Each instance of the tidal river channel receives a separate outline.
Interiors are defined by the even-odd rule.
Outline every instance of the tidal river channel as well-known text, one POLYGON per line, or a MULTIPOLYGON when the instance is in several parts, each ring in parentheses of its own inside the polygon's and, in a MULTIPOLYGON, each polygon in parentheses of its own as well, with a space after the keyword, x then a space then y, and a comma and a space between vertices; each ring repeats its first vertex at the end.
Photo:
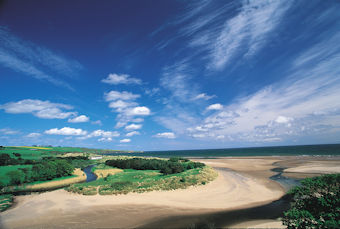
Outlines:
MULTIPOLYGON (((191 224, 187 222, 196 222, 195 224, 196 228, 208 228, 212 225, 217 228, 232 226, 234 224, 252 220, 275 219, 283 216, 283 212, 289 209, 290 203, 290 197, 287 195, 285 195, 279 199, 267 204, 255 207, 248 208, 236 210, 224 210, 216 212, 205 214, 195 214, 183 216, 176 216, 170 217, 144 225, 140 226, 140 228, 157 228, 157 225, 168 225, 168 228, 175 227, 187 228, 191 224)), ((291 188, 300 184, 298 180, 282 176, 284 168, 278 167, 271 170, 277 173, 277 174, 269 178, 279 183, 287 190, 291 188)), ((227 171, 231 171, 228 169, 214 168, 220 172, 227 171)))
POLYGON ((89 166, 88 166, 82 170, 85 172, 85 173, 87 177, 86 182, 88 182, 93 181, 97 179, 97 176, 91 171, 94 166, 95 168, 95 165, 91 165, 89 166))

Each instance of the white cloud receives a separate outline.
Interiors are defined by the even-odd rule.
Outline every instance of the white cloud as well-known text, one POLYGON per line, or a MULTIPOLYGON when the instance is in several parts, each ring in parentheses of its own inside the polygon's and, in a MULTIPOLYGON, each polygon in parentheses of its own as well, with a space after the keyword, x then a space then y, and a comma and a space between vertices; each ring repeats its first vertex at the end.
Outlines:
POLYGON ((139 116, 139 115, 143 116, 150 115, 150 109, 144 106, 139 106, 141 107, 135 107, 129 110, 127 114, 130 115, 135 116, 139 116))
POLYGON ((128 76, 130 75, 124 74, 119 74, 121 75, 115 74, 109 74, 107 78, 103 79, 101 82, 115 85, 120 84, 142 84, 142 81, 139 79, 128 76))
POLYGON ((131 142, 131 139, 124 139, 120 140, 120 143, 127 143, 131 142))
POLYGON ((49 101, 34 100, 30 99, 27 99, 16 102, 11 102, 1 105, 0 104, 0 109, 4 109, 6 113, 18 114, 23 113, 30 113, 37 117, 45 119, 64 119, 77 114, 75 113, 77 112, 67 112, 63 111, 64 109, 68 110, 73 108, 73 107, 69 105, 56 103, 52 103, 49 101))
POLYGON ((197 100, 201 99, 205 100, 209 100, 216 97, 215 95, 210 96, 205 93, 200 93, 202 94, 199 94, 193 98, 193 100, 197 100))
POLYGON ((223 109, 223 106, 221 104, 217 103, 218 104, 213 104, 207 107, 206 109, 209 110, 219 110, 223 109))
POLYGON ((131 93, 126 91, 121 92, 117 91, 111 91, 107 93, 105 93, 105 97, 104 95, 106 101, 126 100, 134 100, 140 97, 140 95, 131 93))
POLYGON ((80 116, 75 117, 71 119, 68 119, 68 122, 73 123, 78 123, 87 122, 89 121, 89 117, 88 117, 84 115, 80 115, 80 116))
POLYGON ((287 123, 291 121, 293 119, 288 117, 282 116, 278 116, 275 120, 275 122, 280 123, 287 123))
POLYGON ((108 138, 116 137, 120 136, 119 132, 115 131, 106 131, 102 130, 98 129, 100 130, 96 130, 89 134, 88 137, 101 137, 99 136, 103 137, 108 138))
POLYGON ((100 142, 110 142, 114 140, 110 137, 106 138, 104 137, 97 140, 100 142))
POLYGON ((50 129, 45 131, 46 134, 55 135, 69 135, 73 136, 86 135, 87 133, 87 131, 81 129, 77 129, 68 127, 64 127, 60 129, 56 128, 50 129))
POLYGON ((176 138, 175 134, 172 132, 165 132, 161 133, 158 133, 154 136, 160 138, 165 138, 172 139, 176 138))
MULTIPOLYGON (((113 110, 113 111, 118 113, 117 117, 117 121, 116 128, 120 128, 124 126, 128 123, 134 121, 134 116, 143 116, 150 115, 150 112, 151 113, 149 108, 145 106, 138 106, 139 104, 135 102, 136 99, 140 97, 140 95, 124 91, 123 92, 115 91, 109 91, 111 92, 105 94, 105 100, 109 102, 109 107, 114 109, 113 110)), ((144 120, 142 119, 137 119, 136 123, 137 122, 141 122, 144 120)))
POLYGON ((41 136, 41 134, 39 133, 33 133, 35 132, 31 133, 25 136, 31 138, 36 138, 41 136))
POLYGON ((114 101, 109 104, 109 107, 112 108, 119 110, 122 110, 132 106, 136 106, 138 104, 135 102, 128 102, 120 100, 116 100, 118 101, 114 101))
POLYGON ((127 131, 141 129, 142 127, 142 125, 140 124, 132 124, 125 126, 125 130, 129 130, 127 131))
POLYGON ((140 132, 136 131, 133 131, 126 134, 127 137, 131 137, 135 135, 140 135, 140 132))

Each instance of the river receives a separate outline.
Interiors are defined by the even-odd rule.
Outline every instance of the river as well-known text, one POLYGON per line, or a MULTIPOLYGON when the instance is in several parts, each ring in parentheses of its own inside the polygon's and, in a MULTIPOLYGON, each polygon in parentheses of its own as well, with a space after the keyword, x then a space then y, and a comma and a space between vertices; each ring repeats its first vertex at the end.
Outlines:
POLYGON ((86 182, 90 182, 96 180, 97 178, 97 176, 91 171, 94 166, 95 168, 95 165, 91 165, 89 166, 88 166, 82 170, 85 172, 85 173, 87 177, 86 182))

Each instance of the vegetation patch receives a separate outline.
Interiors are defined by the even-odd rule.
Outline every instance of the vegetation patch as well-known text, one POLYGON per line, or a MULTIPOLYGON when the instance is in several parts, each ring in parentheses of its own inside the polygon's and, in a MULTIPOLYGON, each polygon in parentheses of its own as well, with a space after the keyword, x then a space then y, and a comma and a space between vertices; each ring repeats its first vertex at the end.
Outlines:
POLYGON ((65 187, 71 184, 77 183, 81 182, 86 181, 86 175, 83 171, 78 168, 74 170, 73 174, 70 176, 63 177, 57 178, 47 181, 38 181, 21 185, 15 186, 8 186, 3 188, 2 191, 4 193, 28 192, 33 191, 41 191, 48 190, 65 187))
POLYGON ((302 186, 293 188, 289 193, 292 197, 291 208, 284 213, 283 224, 290 228, 340 228, 340 174, 332 174, 311 178, 307 178, 301 182, 302 186))
POLYGON ((1 212, 4 211, 10 207, 13 203, 13 195, 9 194, 5 194, 7 195, 0 195, 0 210, 1 212))
POLYGON ((131 158, 127 159, 123 159, 107 160, 105 163, 106 165, 123 169, 147 170, 158 170, 165 175, 170 174, 180 173, 187 170, 196 168, 200 168, 204 167, 204 164, 199 162, 192 162, 186 159, 175 158, 171 158, 168 160, 153 159, 137 158, 131 158))
MULTIPOLYGON (((150 164, 144 163, 147 165, 144 170, 139 167, 139 170, 130 168, 135 166, 131 162, 129 168, 122 170, 124 171, 113 175, 109 175, 103 178, 100 178, 95 181, 86 183, 74 184, 66 188, 67 191, 88 195, 94 195, 98 193, 101 195, 124 194, 131 192, 136 192, 141 193, 156 190, 166 190, 183 189, 195 185, 204 185, 213 180, 217 177, 217 172, 207 166, 203 165, 195 168, 187 169, 181 172, 169 174, 162 173, 159 168, 154 170, 148 169, 150 164)), ((170 160, 148 159, 141 159, 140 157, 138 161, 148 161, 155 164, 156 160, 163 162, 170 162, 170 160)), ((186 160, 177 161, 174 163, 180 163, 186 169, 190 163, 196 163, 186 160)), ((108 166, 109 162, 98 166, 94 171, 101 170, 100 168, 106 168, 104 169, 113 168, 108 166)), ((126 161, 137 161, 130 158, 126 159, 126 161)))

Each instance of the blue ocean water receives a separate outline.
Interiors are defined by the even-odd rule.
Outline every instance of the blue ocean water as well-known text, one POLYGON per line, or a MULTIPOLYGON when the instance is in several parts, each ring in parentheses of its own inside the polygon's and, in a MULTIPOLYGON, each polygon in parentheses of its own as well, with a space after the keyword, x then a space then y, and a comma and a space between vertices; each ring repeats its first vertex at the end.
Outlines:
POLYGON ((333 156, 340 155, 340 144, 326 144, 324 145, 311 145, 289 146, 262 147, 240 148, 214 149, 188 150, 162 151, 149 151, 143 152, 121 153, 110 153, 105 155, 122 155, 137 156, 160 157, 201 157, 205 158, 218 157, 231 157, 254 156, 313 156, 333 156))

